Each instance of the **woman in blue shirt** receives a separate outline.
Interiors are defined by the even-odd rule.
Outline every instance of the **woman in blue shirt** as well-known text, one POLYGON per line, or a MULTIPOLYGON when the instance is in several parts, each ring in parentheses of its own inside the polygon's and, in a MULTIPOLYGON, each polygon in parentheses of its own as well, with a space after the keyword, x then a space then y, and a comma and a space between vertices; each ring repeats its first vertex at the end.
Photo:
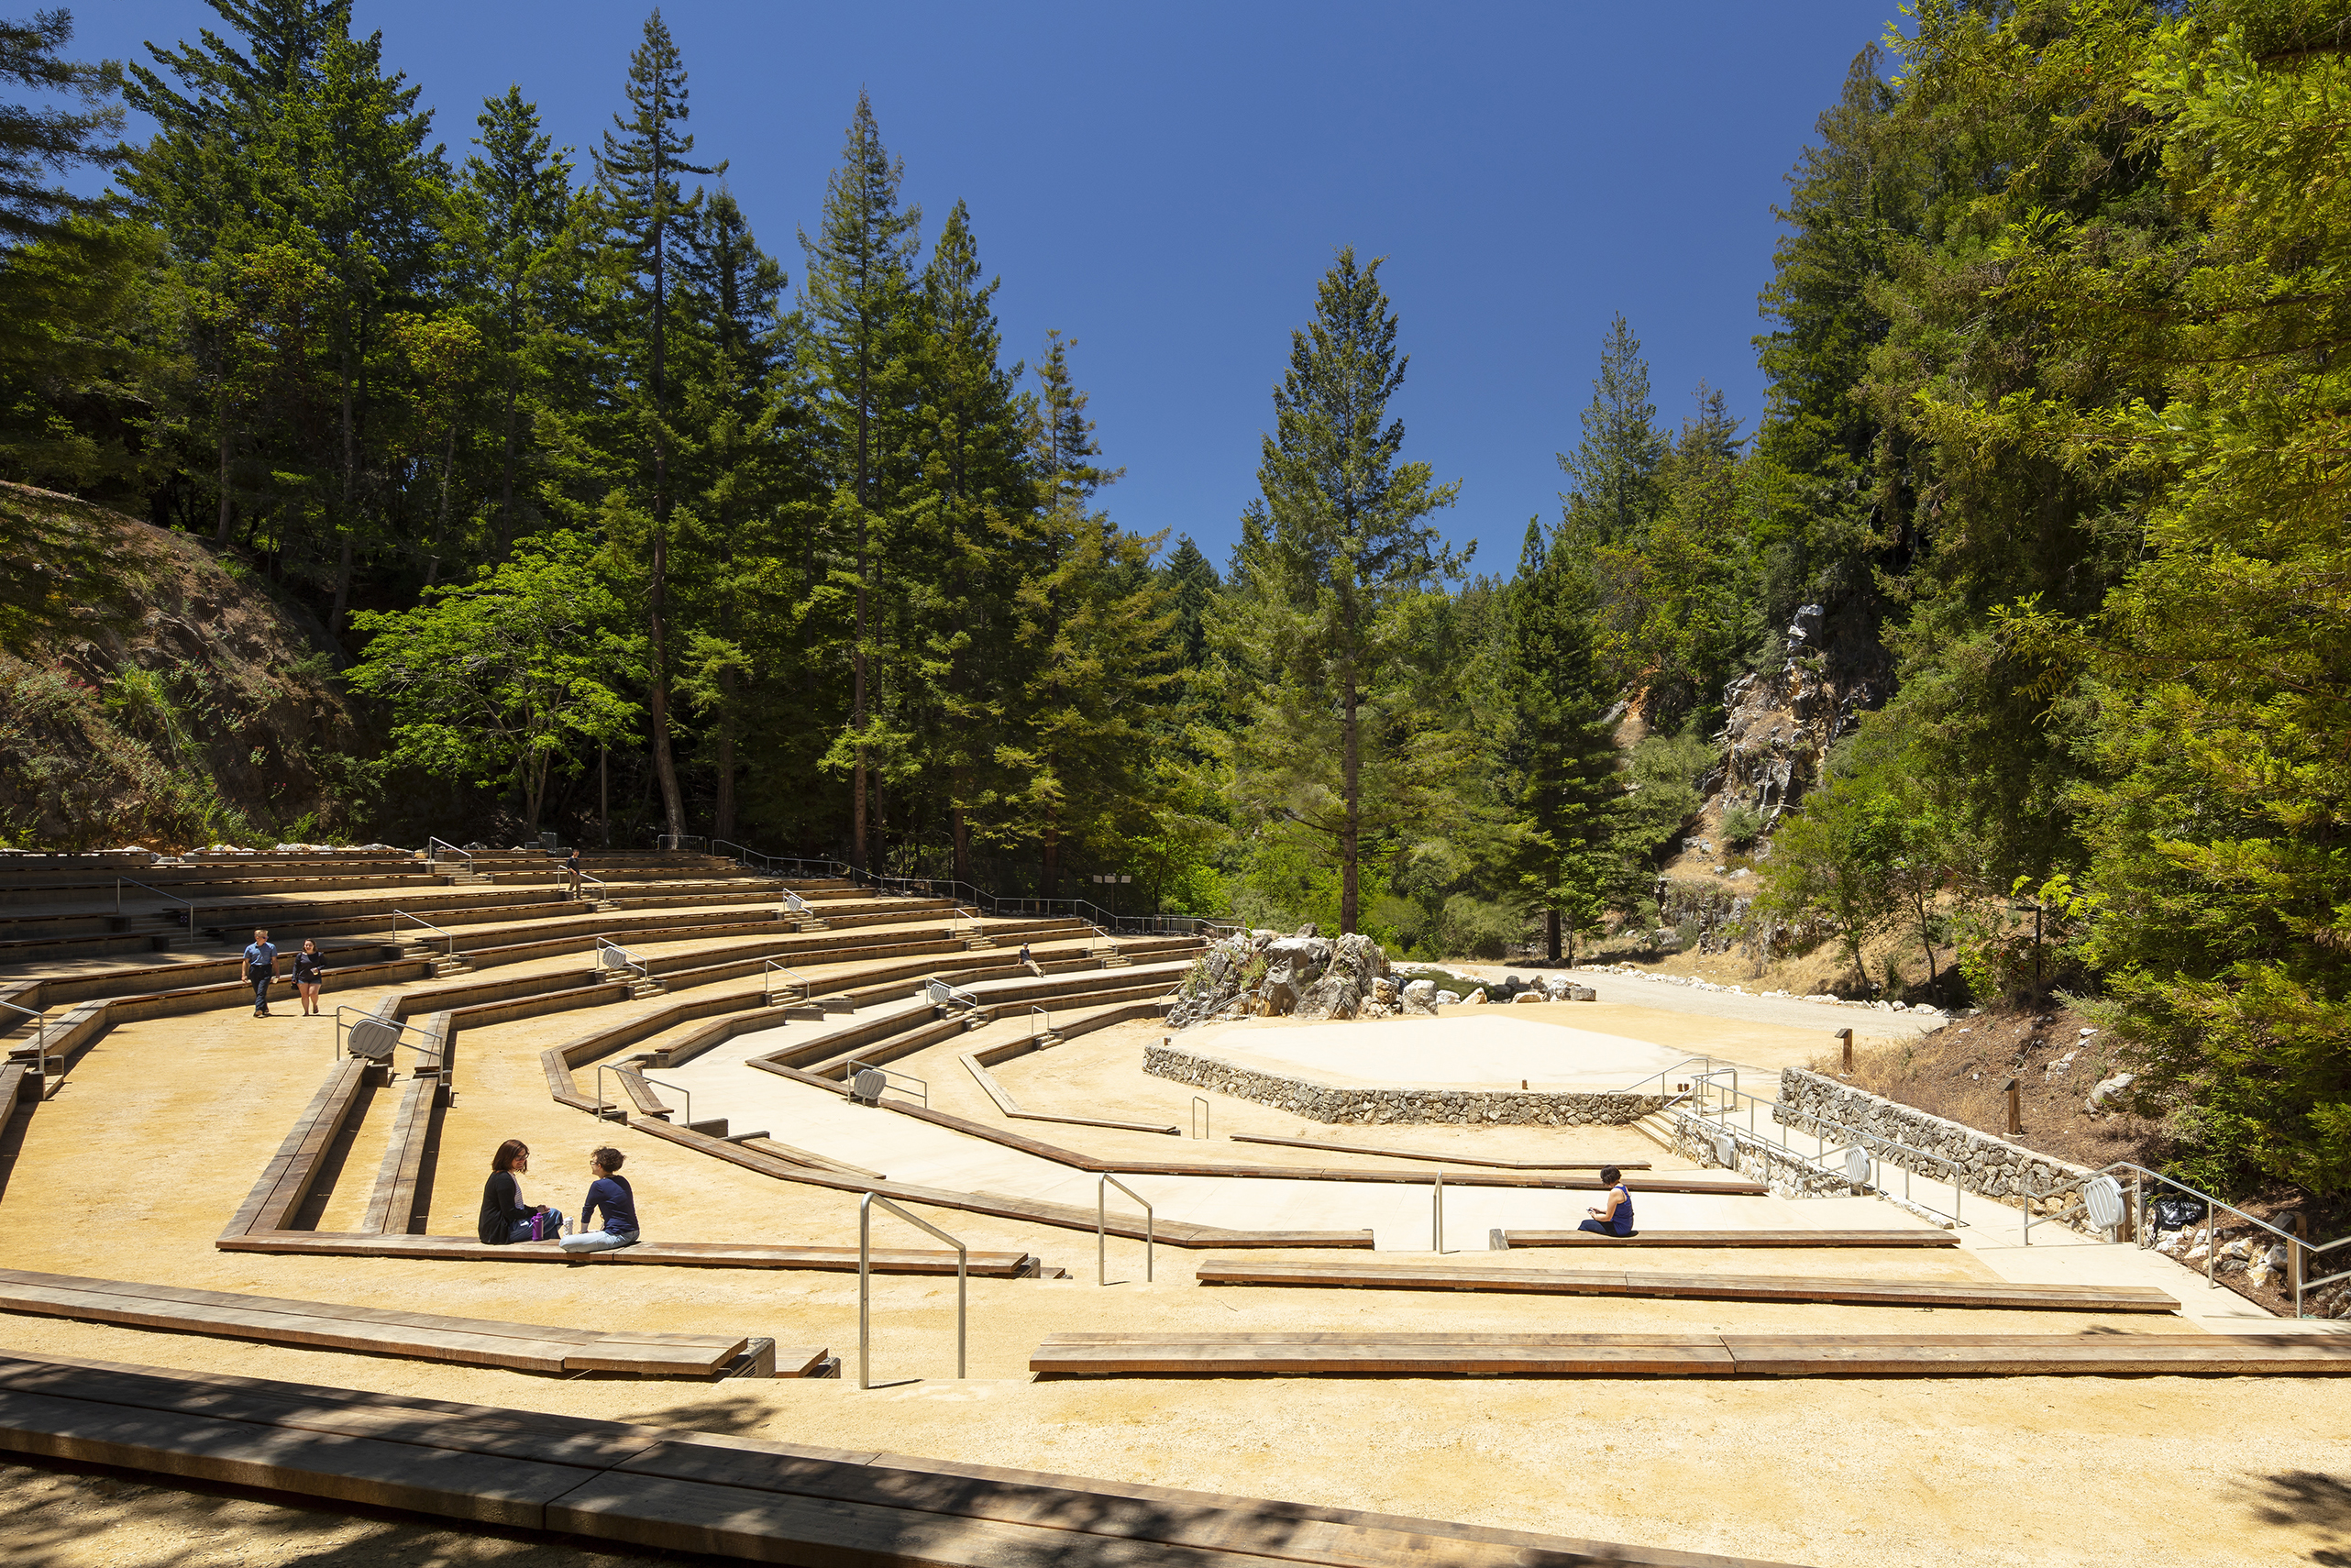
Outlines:
POLYGON ((583 1205, 577 1231, 562 1238, 560 1245, 567 1253, 619 1249, 639 1241, 638 1221, 634 1207, 633 1191, 627 1179, 618 1174, 624 1157, 616 1148, 598 1148, 591 1156, 591 1183, 583 1205), (591 1219, 601 1209, 602 1219, 602 1229, 591 1229, 591 1219))
POLYGON ((1628 1189, 1622 1184, 1620 1169, 1612 1165, 1603 1168, 1599 1176, 1609 1190, 1606 1207, 1586 1209, 1591 1216, 1578 1227, 1579 1231, 1617 1237, 1628 1237, 1633 1234, 1634 1210, 1628 1189))

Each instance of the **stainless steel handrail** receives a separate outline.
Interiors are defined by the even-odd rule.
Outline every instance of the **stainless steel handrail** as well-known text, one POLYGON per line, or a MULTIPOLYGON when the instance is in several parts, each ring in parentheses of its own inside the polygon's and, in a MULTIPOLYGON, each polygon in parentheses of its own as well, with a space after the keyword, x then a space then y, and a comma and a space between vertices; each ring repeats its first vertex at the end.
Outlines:
POLYGON ((967 1376, 967 1247, 959 1240, 877 1193, 862 1194, 859 1208, 859 1293, 858 1297, 859 1389, 870 1389, 870 1243, 871 1209, 876 1203, 955 1249, 958 1255, 957 1280, 957 1379, 967 1376))
MULTIPOLYGON (((763 994, 766 1005, 772 1006, 777 1004, 774 977, 778 974, 787 976, 799 984, 800 993, 799 1000, 805 1002, 812 999, 812 983, 803 975, 772 958, 763 959, 763 994)), ((783 999, 787 1003, 793 999, 788 996, 783 999)))
POLYGON ((1102 1173, 1098 1183, 1098 1287, 1106 1284, 1107 1187, 1113 1186, 1143 1207, 1146 1212, 1146 1281, 1151 1283, 1154 1279, 1155 1212, 1151 1203, 1109 1173, 1102 1173))
POLYGON ((810 906, 800 895, 789 889, 780 889, 780 910, 789 911, 796 915, 806 916, 812 913, 810 906))
POLYGON ((925 979, 924 990, 934 1007, 957 1004, 977 1011, 981 1005, 975 993, 959 989, 934 977, 925 979))
POLYGON ((195 901, 139 880, 117 876, 116 879, 116 915, 122 914, 122 888, 126 883, 141 888, 170 900, 182 903, 188 910, 189 933, 193 942, 197 933, 197 905, 195 901))
POLYGON ((1212 1131, 1209 1103, 1202 1096, 1191 1096, 1191 1106, 1187 1110, 1194 1138, 1205 1140, 1212 1138, 1212 1131))
MULTIPOLYGON (((1831 1154, 1858 1146, 1878 1165, 1886 1151, 1921 1160, 1948 1173, 1944 1178, 1953 1190, 1953 1209, 1947 1217, 1956 1225, 1964 1223, 1962 1168, 1959 1163, 1866 1129, 1736 1089, 1736 1068, 1721 1068, 1694 1076, 1691 1099, 1697 1103, 1684 1113, 1735 1132, 1730 1118, 1742 1099, 1748 1105, 1748 1134, 1768 1147, 1777 1147, 1792 1156, 1825 1165, 1831 1154), (1816 1150, 1807 1154, 1783 1137, 1775 1136, 1759 1125, 1757 1111, 1765 1104, 1773 1108, 1779 1126, 1810 1131, 1816 1141, 1816 1150), (1707 1106, 1707 1095, 1722 1093, 1716 1078, 1730 1077, 1733 1084, 1719 1111, 1707 1106), (1820 1132, 1825 1127, 1849 1140, 1832 1149, 1820 1132)), ((1904 1201, 1939 1216, 1943 1212, 1915 1200, 1912 1196, 1910 1165, 1895 1161, 1904 1174, 1904 1201)), ((1860 1185, 1884 1191, 1874 1167, 1870 1180, 1860 1185)))
POLYGON ((1672 1075, 1693 1063, 1704 1064, 1705 1070, 1712 1070, 1715 1066, 1715 1059, 1707 1055, 1699 1055, 1683 1059, 1661 1072, 1650 1075, 1628 1087, 1621 1092, 1629 1093, 1636 1092, 1650 1081, 1659 1081, 1661 1087, 1672 1075))
POLYGON ((603 936, 597 936, 597 966, 599 970, 633 970, 640 978, 650 979, 650 974, 644 962, 627 949, 603 936), (614 963, 607 955, 617 955, 620 962, 614 963))
POLYGON ((1432 1252, 1441 1256, 1444 1252, 1442 1234, 1442 1207, 1443 1187, 1442 1171, 1440 1166, 1435 1173, 1432 1193, 1432 1252))
POLYGON ((447 955, 453 958, 455 955, 454 935, 435 923, 395 908, 392 912, 390 930, 392 934, 397 937, 399 922, 404 919, 444 936, 447 941, 447 955))
POLYGON ((856 1073, 862 1070, 878 1071, 889 1080, 902 1080, 914 1085, 925 1108, 930 1107, 927 1081, 877 1064, 864 1062, 854 1058, 844 1065, 844 1080, 854 1079, 856 1073))
POLYGON ((473 855, 436 837, 428 837, 425 853, 428 864, 437 865, 440 856, 436 852, 436 848, 464 861, 467 872, 471 875, 473 868, 473 855))
POLYGON ((36 1021, 36 1051, 34 1075, 39 1085, 39 1095, 44 1100, 47 1097, 48 1089, 46 1081, 49 1057, 46 1046, 46 1017, 44 1011, 26 1008, 12 1002, 0 1001, 0 1007, 31 1017, 36 1021))
POLYGON ((679 1124, 691 1132, 694 1121, 691 1112, 691 1091, 685 1087, 670 1081, 653 1078, 640 1069, 636 1069, 638 1077, 647 1083, 679 1093, 684 1099, 683 1120, 679 1124))
POLYGON ((1032 1004, 1030 1009, 1030 1040, 1033 1043, 1041 1036, 1035 1021, 1041 1017, 1043 1021, 1043 1034, 1051 1035, 1053 1028, 1049 1010, 1043 1007, 1032 1004))
POLYGON ((2318 1246, 2177 1179, 2127 1161, 2114 1161, 2084 1177, 2060 1182, 2038 1193, 2027 1186, 2024 1227, 2025 1244, 2029 1245, 2032 1225, 2061 1222, 2086 1208, 2086 1201, 2036 1220, 2029 1205, 2121 1170, 2132 1173, 2133 1184, 2130 1213, 2139 1246, 2146 1248, 2144 1182, 2150 1180, 2176 1189, 2204 1203, 2207 1288, 2217 1286, 2213 1211, 2222 1209, 2279 1239, 2288 1248, 2289 1270, 2294 1287, 2296 1319, 2302 1317, 2302 1297, 2307 1290, 2351 1277, 2351 1271, 2305 1281, 2305 1258, 2351 1245, 2351 1234, 2318 1246))
POLYGON ((353 1026, 345 1021, 345 1014, 356 1014, 359 1020, 387 1027, 394 1032, 394 1047, 411 1049, 422 1056, 436 1056, 436 1080, 446 1086, 454 1083, 445 1044, 439 1053, 430 1047, 409 1041, 404 1036, 424 1032, 401 1020, 347 1004, 338 1004, 335 1010, 336 1037, 333 1060, 342 1061, 348 1051, 348 1037, 353 1026))
POLYGON ((603 1087, 604 1074, 611 1073, 616 1076, 632 1072, 645 1081, 680 1093, 685 1099, 684 1121, 677 1124, 690 1129, 692 1124, 690 1090, 670 1082, 652 1078, 641 1070, 616 1064, 599 1064, 597 1070, 597 1104, 595 1112, 602 1121, 606 1110, 620 1112, 617 1119, 625 1124, 629 1115, 618 1101, 606 1101, 603 1087))

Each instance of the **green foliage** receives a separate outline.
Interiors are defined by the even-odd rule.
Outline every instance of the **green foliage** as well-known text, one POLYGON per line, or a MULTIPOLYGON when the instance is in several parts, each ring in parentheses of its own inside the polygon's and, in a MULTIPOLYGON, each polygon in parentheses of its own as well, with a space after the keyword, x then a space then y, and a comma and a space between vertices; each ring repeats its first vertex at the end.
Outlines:
POLYGON ((1764 825, 1763 813, 1754 806, 1742 804, 1725 811, 1720 821, 1720 833, 1727 845, 1733 848, 1744 850, 1752 846, 1762 835, 1764 825))
POLYGON ((580 744, 624 741, 639 712, 615 688, 641 668, 642 644, 619 631, 620 603, 593 569, 593 542, 567 533, 526 542, 511 561, 480 570, 470 584, 429 590, 424 603, 408 612, 362 613, 354 624, 371 636, 365 657, 348 674, 353 689, 386 699, 395 716, 393 756, 430 772, 482 783, 512 776, 524 793, 524 821, 535 832, 549 771, 567 763, 580 744))

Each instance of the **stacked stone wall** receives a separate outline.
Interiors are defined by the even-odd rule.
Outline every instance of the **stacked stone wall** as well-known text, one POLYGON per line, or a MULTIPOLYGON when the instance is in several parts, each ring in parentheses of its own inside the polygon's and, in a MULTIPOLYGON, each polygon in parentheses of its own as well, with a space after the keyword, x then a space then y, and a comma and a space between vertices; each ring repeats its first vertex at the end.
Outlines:
MULTIPOLYGON (((1955 1163, 1960 1170, 1959 1184, 1964 1191, 2024 1206, 2028 1192, 2056 1194, 2035 1202, 2036 1211, 2056 1211, 2079 1201, 2078 1184, 2094 1174, 2089 1170, 1805 1069, 1783 1068, 1774 1120, 1794 1130, 1813 1132, 1819 1119, 1854 1128, 1955 1163)), ((1937 1163, 1885 1149, 1876 1152, 1883 1164, 1898 1165, 1936 1179, 1948 1179, 1949 1173, 1937 1163)), ((1833 1128, 1821 1129, 1835 1140, 1833 1128)))
POLYGON ((1269 1104, 1318 1122, 1363 1124, 1429 1122, 1462 1124, 1573 1125, 1626 1124, 1662 1107, 1666 1096, 1610 1091, 1498 1091, 1337 1087, 1262 1071, 1164 1044, 1146 1047, 1143 1070, 1153 1075, 1231 1097, 1269 1104))

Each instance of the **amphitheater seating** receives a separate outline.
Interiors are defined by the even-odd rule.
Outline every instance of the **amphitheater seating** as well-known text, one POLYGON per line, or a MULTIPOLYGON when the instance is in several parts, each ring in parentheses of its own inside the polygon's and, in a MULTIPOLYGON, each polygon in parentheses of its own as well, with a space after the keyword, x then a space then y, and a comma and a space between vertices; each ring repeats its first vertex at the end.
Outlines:
POLYGON ((1536 1247, 1633 1248, 1948 1248, 1959 1245, 1955 1231, 1917 1225, 1902 1229, 1679 1231, 1642 1230, 1628 1237, 1604 1236, 1579 1231, 1503 1231, 1498 1233, 1502 1250, 1536 1247))
POLYGON ((1258 1134, 1229 1133, 1231 1142, 1314 1149, 1334 1152, 1418 1160, 1451 1165, 1458 1165, 1524 1170, 1598 1170, 1610 1165, 1622 1171, 1644 1171, 1651 1168, 1649 1162, 1629 1160, 1571 1162, 1517 1161, 1448 1152, 1444 1153, 1258 1134))
POLYGON ((1206 1568, 1521 1568, 1528 1564, 1610 1563, 1619 1568, 1772 1568, 1760 1562, 1337 1508, 877 1453, 803 1448, 751 1438, 249 1378, 61 1359, 0 1358, 0 1450, 311 1497, 636 1546, 767 1562, 857 1563, 868 1568, 994 1568, 1050 1562, 1059 1568, 1128 1568, 1143 1562, 1206 1568))
MULTIPOLYGON (((0 1268, 0 1310, 275 1344, 345 1351, 551 1374, 598 1372, 667 1377, 775 1376, 779 1359, 773 1341, 739 1336, 576 1329, 497 1321, 0 1268)), ((786 1350, 780 1358, 788 1375, 805 1375, 829 1360, 821 1348, 786 1350)))
POLYGON ((2351 1340, 2330 1336, 2212 1334, 1794 1335, 1571 1333, 1187 1331, 1176 1333, 1059 1333, 1049 1338, 1032 1356, 1030 1368, 1038 1377, 1336 1375, 1746 1378, 1802 1376, 2351 1375, 2351 1340))
POLYGON ((2153 1287, 2016 1284, 2002 1281, 1936 1281, 1607 1271, 1574 1272, 1451 1265, 1210 1259, 1201 1264, 1197 1276, 1200 1285, 1476 1291, 1529 1294, 2047 1310, 2177 1313, 2180 1305, 2171 1295, 2153 1287))

